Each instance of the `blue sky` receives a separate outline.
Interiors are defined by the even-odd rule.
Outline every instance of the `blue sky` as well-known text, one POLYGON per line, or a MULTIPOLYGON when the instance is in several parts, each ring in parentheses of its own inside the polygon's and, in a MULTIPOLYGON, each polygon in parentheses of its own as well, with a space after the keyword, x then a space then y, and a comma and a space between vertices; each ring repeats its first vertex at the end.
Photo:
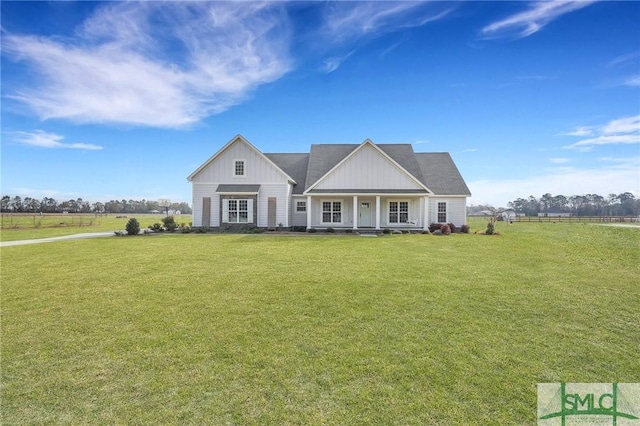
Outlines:
POLYGON ((367 137, 377 143, 412 143, 416 152, 450 152, 473 193, 469 203, 505 206, 508 201, 531 195, 633 192, 640 197, 640 25, 640 2, 585 1, 529 2, 194 2, 2 2, 2 99, 1 194, 104 202, 113 199, 167 199, 191 202, 190 187, 185 178, 238 133, 264 152, 307 152, 312 143, 362 143, 367 137))

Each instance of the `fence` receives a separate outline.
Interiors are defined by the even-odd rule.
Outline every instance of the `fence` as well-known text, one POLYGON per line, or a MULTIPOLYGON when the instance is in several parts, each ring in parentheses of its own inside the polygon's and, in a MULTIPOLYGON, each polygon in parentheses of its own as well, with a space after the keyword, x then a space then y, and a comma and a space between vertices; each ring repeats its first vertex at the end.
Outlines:
POLYGON ((565 216, 549 217, 527 216, 519 216, 515 218, 515 222, 584 222, 609 223, 640 222, 640 216, 565 216))

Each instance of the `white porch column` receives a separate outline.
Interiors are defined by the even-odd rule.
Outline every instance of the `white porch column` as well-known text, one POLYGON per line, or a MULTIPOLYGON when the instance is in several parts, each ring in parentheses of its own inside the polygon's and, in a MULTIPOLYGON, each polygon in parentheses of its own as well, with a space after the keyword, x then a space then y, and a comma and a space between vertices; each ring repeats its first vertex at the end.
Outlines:
POLYGON ((307 196, 306 207, 307 225, 307 229, 310 229, 311 227, 311 221, 312 215, 311 208, 312 210, 311 201, 311 196, 309 195, 307 196))
POLYGON ((358 227, 358 196, 354 194, 353 199, 353 228, 355 231, 358 227))
POLYGON ((376 225, 375 229, 378 230, 380 229, 381 220, 381 216, 380 214, 381 210, 380 201, 380 195, 376 196, 376 225))
POLYGON ((423 197, 424 203, 424 210, 423 225, 423 229, 426 230, 429 228, 429 198, 427 197, 423 197))

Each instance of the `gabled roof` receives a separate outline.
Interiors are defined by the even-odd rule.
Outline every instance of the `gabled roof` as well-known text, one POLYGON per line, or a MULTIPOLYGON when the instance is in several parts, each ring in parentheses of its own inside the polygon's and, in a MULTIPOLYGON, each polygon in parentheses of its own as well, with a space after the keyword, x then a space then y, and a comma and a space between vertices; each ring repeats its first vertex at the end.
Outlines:
POLYGON ((424 184, 431 189, 435 195, 460 195, 471 196, 470 191, 451 157, 448 153, 445 152, 441 153, 415 153, 415 157, 421 169, 424 184))
POLYGON ((421 179, 421 171, 417 162, 411 145, 407 144, 398 144, 376 145, 370 139, 366 139, 362 144, 357 145, 353 144, 343 145, 312 145, 309 170, 307 174, 306 187, 305 192, 309 191, 322 180, 360 150, 365 146, 369 146, 376 150, 392 164, 400 169, 412 180, 420 187, 424 188, 425 193, 430 190, 424 186, 424 184, 421 179))
POLYGON ((254 146, 246 139, 242 135, 238 134, 226 144, 216 153, 204 163, 190 175, 187 178, 188 181, 192 181, 198 174, 208 166, 225 151, 232 145, 238 141, 242 141, 255 151, 257 155, 261 157, 284 175, 286 176, 288 180, 295 184, 296 182, 293 178, 264 154, 254 146))

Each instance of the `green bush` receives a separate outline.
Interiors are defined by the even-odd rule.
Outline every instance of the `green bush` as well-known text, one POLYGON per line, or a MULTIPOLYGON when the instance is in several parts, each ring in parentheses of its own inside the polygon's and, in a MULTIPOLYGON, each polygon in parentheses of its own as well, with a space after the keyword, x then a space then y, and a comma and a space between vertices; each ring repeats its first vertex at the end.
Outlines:
POLYGON ((137 219, 133 218, 130 218, 126 225, 126 230, 128 235, 137 235, 140 231, 140 225, 137 219))
POLYGON ((311 228, 306 231, 309 233, 316 233, 317 231, 317 229, 313 228, 311 228))
POLYGON ((391 234, 391 230, 389 228, 385 228, 382 232, 384 233, 382 234, 391 234))
POLYGON ((487 228, 485 232, 485 234, 489 235, 493 235, 495 232, 495 226, 493 222, 488 222, 487 228))
POLYGON ((469 234, 468 233, 470 232, 470 227, 467 225, 465 224, 461 226, 460 231, 460 232, 469 234))
POLYGON ((171 232, 175 231, 178 226, 173 216, 167 216, 162 219, 162 221, 164 225, 165 230, 171 232))

